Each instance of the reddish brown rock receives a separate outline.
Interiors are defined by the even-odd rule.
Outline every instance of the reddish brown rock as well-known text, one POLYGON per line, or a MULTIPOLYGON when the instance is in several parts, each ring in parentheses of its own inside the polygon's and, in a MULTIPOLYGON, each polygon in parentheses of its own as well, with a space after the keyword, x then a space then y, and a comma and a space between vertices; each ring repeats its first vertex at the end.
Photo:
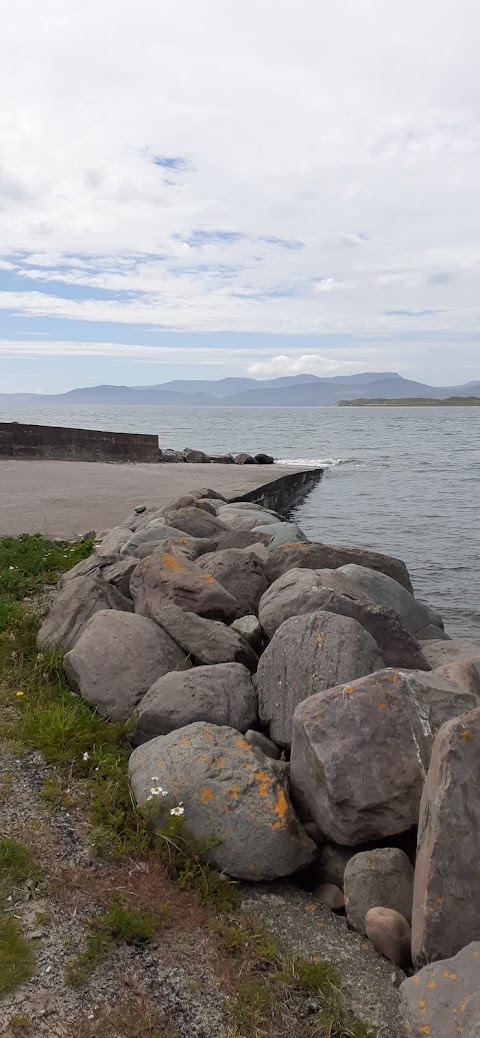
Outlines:
POLYGON ((437 668, 445 664, 454 662, 471 664, 475 666, 476 670, 480 675, 480 639, 456 639, 445 641, 441 640, 437 641, 429 641, 423 642, 422 646, 425 657, 433 668, 437 668))
POLYGON ((476 709, 445 724, 437 735, 421 803, 415 876, 412 933, 412 948, 414 964, 417 968, 423 964, 454 955, 480 934, 480 886, 478 878, 480 855, 480 709, 476 709))
POLYGON ((402 561, 391 556, 364 549, 310 542, 300 544, 283 544, 271 553, 267 569, 268 580, 272 583, 290 569, 297 568, 320 569, 327 568, 336 569, 341 566, 353 563, 383 572, 397 581, 413 594, 413 589, 406 566, 402 561))
POLYGON ((411 964, 411 928, 407 919, 400 913, 392 909, 381 907, 373 907, 367 912, 365 924, 366 934, 368 938, 378 952, 394 964, 403 970, 407 969, 411 964))
POLYGON ((165 603, 172 603, 187 611, 195 613, 204 618, 230 623, 235 619, 238 607, 235 599, 209 574, 202 571, 182 553, 176 550, 165 552, 159 549, 138 564, 131 577, 130 588, 136 612, 142 615, 155 617, 165 603))
POLYGON ((92 575, 77 577, 69 581, 56 593, 49 611, 37 635, 37 647, 41 650, 69 649, 73 647, 92 616, 99 611, 109 609, 127 612, 132 610, 132 602, 121 594, 115 587, 92 575))
POLYGON ((453 659, 437 667, 432 673, 447 680, 451 684, 456 686, 461 690, 469 692, 480 697, 480 674, 476 666, 472 663, 453 659))

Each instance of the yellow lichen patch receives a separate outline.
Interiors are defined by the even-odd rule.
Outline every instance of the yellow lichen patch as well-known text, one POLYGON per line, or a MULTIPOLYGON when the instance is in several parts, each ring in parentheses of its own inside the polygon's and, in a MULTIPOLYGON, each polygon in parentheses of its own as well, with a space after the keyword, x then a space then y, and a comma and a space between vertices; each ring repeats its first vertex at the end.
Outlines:
POLYGON ((462 732, 461 737, 462 741, 466 743, 470 742, 472 740, 472 736, 470 732, 466 730, 462 732))
POLYGON ((455 980, 457 979, 457 975, 449 972, 448 970, 447 970, 442 973, 442 977, 450 979, 455 980))
POLYGON ((386 707, 386 704, 382 702, 380 702, 379 704, 378 702, 377 708, 379 711, 383 711, 386 707))
POLYGON ((258 790, 258 795, 262 798, 267 798, 269 791, 269 787, 274 781, 274 779, 263 771, 255 772, 254 779, 259 783, 258 790))
POLYGON ((397 681, 397 675, 393 674, 394 675, 390 675, 389 679, 391 683, 396 683, 397 681))
POLYGON ((248 743, 244 740, 240 738, 236 738, 235 741, 236 744, 239 748, 244 749, 250 750, 251 748, 248 743))
POLYGON ((311 904, 304 906, 304 911, 307 912, 313 912, 317 911, 318 907, 316 904, 311 904))
POLYGON ((425 1000, 419 1000, 417 1004, 418 1004, 418 1008, 423 1012, 427 1011, 426 1010, 426 1004, 425 1000))
POLYGON ((226 791, 225 796, 228 799, 236 801, 237 800, 239 795, 239 791, 238 787, 232 787, 226 791))
POLYGON ((253 872, 256 870, 256 865, 253 863, 248 863, 247 866, 248 871, 253 872))
POLYGON ((419 985, 420 981, 418 976, 414 976, 412 979, 412 982, 419 985))
POLYGON ((210 740, 212 740, 213 739, 213 735, 210 729, 204 729, 202 733, 203 738, 210 740))
POLYGON ((209 803, 212 797, 212 791, 208 787, 204 786, 201 793, 200 798, 201 802, 205 805, 209 803))
POLYGON ((208 574, 203 574, 202 577, 205 583, 211 584, 215 582, 215 578, 212 575, 208 574))
POLYGON ((420 1034, 425 1035, 430 1035, 431 1031, 430 1027, 427 1025, 425 1026, 420 1028, 420 1034))
POLYGON ((432 980, 433 981, 428 982, 428 988, 432 989, 436 986, 436 982, 432 980))
POLYGON ((319 635, 316 637, 316 644, 319 645, 323 642, 325 636, 319 635))
POLYGON ((278 788, 276 793, 275 802, 273 805, 269 804, 269 807, 273 806, 274 811, 278 817, 276 822, 272 823, 270 827, 272 831, 276 831, 285 825, 285 817, 288 810, 288 803, 282 789, 278 788))
POLYGON ((354 690, 353 690, 352 686, 348 685, 343 689, 345 695, 349 695, 353 693, 354 690))
POLYGON ((205 754, 204 754, 199 757, 199 763, 204 763, 207 759, 207 755, 205 754))
POLYGON ((190 738, 189 737, 185 737, 182 741, 181 739, 180 746, 182 746, 183 747, 189 744, 190 740, 190 738))
POLYGON ((161 557, 163 565, 166 570, 174 571, 182 573, 186 573, 188 572, 186 567, 181 565, 177 559, 172 555, 168 553, 163 553, 161 557))

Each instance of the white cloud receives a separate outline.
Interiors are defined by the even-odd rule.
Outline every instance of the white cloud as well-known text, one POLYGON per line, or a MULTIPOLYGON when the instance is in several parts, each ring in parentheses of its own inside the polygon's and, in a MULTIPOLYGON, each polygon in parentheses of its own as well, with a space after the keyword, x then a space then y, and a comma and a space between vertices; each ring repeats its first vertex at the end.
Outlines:
POLYGON ((31 317, 138 325, 140 338, 145 324, 178 331, 349 335, 387 341, 393 335, 475 333, 479 327, 478 279, 480 268, 480 69, 477 44, 480 13, 471 0, 407 0, 396 6, 381 0, 340 0, 327 6, 315 0, 263 0, 261 18, 256 0, 192 0, 163 4, 150 0, 121 5, 111 0, 83 0, 82 5, 56 0, 18 0, 3 12, 0 46, 0 92, 10 101, 0 109, 0 170, 1 270, 21 276, 25 288, 0 292, 0 309, 31 317), (197 232, 227 232, 195 247, 197 232), (153 164, 154 155, 168 157, 162 166, 153 164))
POLYGON ((327 357, 316 354, 302 354, 298 356, 278 355, 272 357, 268 360, 254 363, 248 366, 248 373, 254 377, 291 375, 303 373, 326 375, 342 370, 346 374, 361 370, 365 363, 362 359, 356 360, 342 360, 336 357, 327 357))

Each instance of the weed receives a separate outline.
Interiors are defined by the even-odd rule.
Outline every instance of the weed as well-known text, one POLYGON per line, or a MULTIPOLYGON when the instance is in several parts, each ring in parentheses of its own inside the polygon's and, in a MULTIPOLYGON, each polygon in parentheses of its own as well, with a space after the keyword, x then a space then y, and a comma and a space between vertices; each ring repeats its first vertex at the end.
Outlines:
POLYGON ((118 899, 114 899, 100 915, 88 921, 90 930, 87 937, 85 950, 66 967, 66 981, 72 986, 79 986, 95 968, 114 951, 115 943, 140 943, 152 938, 155 931, 155 917, 151 911, 145 909, 135 910, 118 899))
POLYGON ((0 912, 0 997, 14 990, 29 979, 33 966, 33 955, 30 947, 21 934, 17 921, 11 916, 0 912))
POLYGON ((32 876, 34 869, 31 853, 26 847, 14 840, 9 838, 2 838, 0 841, 0 878, 7 879, 11 882, 15 883, 23 881, 32 876))
POLYGON ((179 1038, 178 1032, 171 1028, 163 1012, 156 1007, 151 1007, 145 997, 131 995, 112 1006, 106 1007, 96 1013, 94 1018, 84 1018, 79 1021, 74 1033, 67 1038, 179 1038))
POLYGON ((8 1021, 8 1025, 11 1032, 19 1038, 22 1036, 27 1036, 30 1032, 32 1021, 30 1015, 26 1013, 19 1013, 11 1016, 8 1021))

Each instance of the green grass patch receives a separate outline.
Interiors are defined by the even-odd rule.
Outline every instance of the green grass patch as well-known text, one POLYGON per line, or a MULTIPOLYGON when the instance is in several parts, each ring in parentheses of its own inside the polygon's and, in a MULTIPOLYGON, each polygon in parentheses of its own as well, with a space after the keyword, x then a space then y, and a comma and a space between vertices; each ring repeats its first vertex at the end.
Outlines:
POLYGON ((33 875, 35 869, 31 853, 28 848, 13 839, 3 837, 0 841, 0 879, 7 880, 13 883, 20 882, 27 879, 33 875))
POLYGON ((33 966, 33 953, 28 943, 24 940, 16 919, 6 913, 0 912, 0 996, 6 995, 27 981, 31 974, 33 966))
POLYGON ((115 946, 123 942, 129 944, 139 944, 151 939, 154 935, 156 922, 154 913, 145 909, 133 909, 117 898, 111 902, 99 916, 89 921, 90 932, 88 933, 85 950, 66 967, 66 982, 72 986, 80 986, 94 969, 114 952, 115 946))

